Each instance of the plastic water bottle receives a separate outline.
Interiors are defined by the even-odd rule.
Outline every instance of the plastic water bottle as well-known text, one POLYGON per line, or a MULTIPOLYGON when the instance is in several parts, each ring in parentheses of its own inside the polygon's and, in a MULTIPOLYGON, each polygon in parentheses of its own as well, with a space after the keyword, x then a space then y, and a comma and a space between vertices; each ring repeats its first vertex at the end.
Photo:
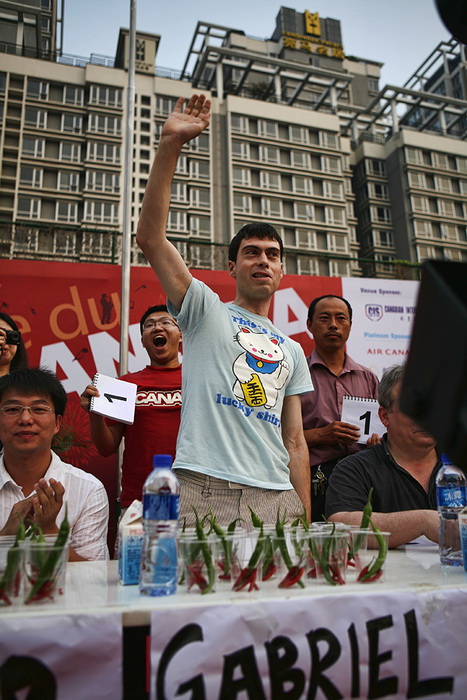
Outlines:
POLYGON ((458 566, 463 565, 462 551, 458 521, 458 514, 467 504, 467 480, 464 472, 453 464, 448 456, 443 453, 442 458, 443 465, 436 476, 436 489, 439 518, 439 549, 441 563, 445 565, 458 566))
POLYGON ((178 480, 171 469, 172 459, 171 455, 154 455, 153 460, 153 470, 146 480, 143 489, 143 526, 144 534, 142 551, 139 589, 141 594, 155 596, 161 596, 170 595, 176 592, 178 563, 177 556, 177 538, 179 511, 180 488, 178 480))

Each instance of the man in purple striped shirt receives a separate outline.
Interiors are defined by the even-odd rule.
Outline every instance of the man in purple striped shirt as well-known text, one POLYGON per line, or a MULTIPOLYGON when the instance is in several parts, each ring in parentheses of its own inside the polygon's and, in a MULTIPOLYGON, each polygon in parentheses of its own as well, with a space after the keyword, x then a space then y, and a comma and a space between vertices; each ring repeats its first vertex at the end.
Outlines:
MULTIPOLYGON (((301 397, 304 434, 309 448, 312 483, 311 491, 313 520, 322 520, 324 516, 325 494, 328 479, 335 465, 339 460, 366 447, 358 443, 360 432, 358 426, 340 421, 342 409, 342 400, 344 396, 356 396, 366 398, 378 398, 378 379, 372 371, 351 359, 345 351, 345 345, 350 333, 352 322, 352 308, 346 299, 332 294, 315 298, 311 303, 308 311, 307 328, 313 335, 316 347, 307 359, 310 370, 314 391, 301 397)), ((376 444, 380 439, 374 434, 369 439, 367 444, 376 444)))

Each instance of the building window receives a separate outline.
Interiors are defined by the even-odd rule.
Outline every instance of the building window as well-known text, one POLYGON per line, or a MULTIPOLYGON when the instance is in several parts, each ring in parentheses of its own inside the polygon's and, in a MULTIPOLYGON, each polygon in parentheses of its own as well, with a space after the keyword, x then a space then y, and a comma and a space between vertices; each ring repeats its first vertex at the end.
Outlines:
POLYGON ((78 204, 75 202, 57 201, 56 206, 56 219, 61 222, 76 223, 78 219, 78 204))
POLYGON ((295 202, 294 206, 295 210, 295 216, 298 220, 309 221, 314 221, 314 206, 310 204, 307 204, 299 202, 295 202))
POLYGON ((88 142, 87 159, 97 162, 116 163, 120 163, 120 147, 116 145, 102 142, 88 142))
POLYGON ((251 171, 246 168, 237 168, 232 168, 232 173, 233 183, 237 185, 246 186, 251 186, 251 171))
POLYGON ((190 187, 190 206, 200 208, 205 208, 210 206, 210 192, 207 188, 190 187))
POLYGON ((205 161, 190 160, 189 165, 189 173, 191 178, 196 179, 209 179, 209 162, 205 161))
POLYGON ((112 135, 121 135, 121 119, 111 116, 91 114, 89 118, 89 131, 102 133, 112 135))
POLYGON ((278 127, 277 123, 269 120, 258 119, 258 135, 261 136, 273 139, 277 138, 278 132, 278 127))
POLYGON ((393 234, 389 231, 380 230, 376 232, 377 244, 383 247, 393 247, 394 244, 393 239, 393 234))
POLYGON ((297 234, 297 243, 299 248, 307 250, 312 250, 316 249, 316 236, 315 232, 307 229, 297 229, 296 236, 297 234))
POLYGON ((28 79, 27 93, 27 97, 33 99, 44 100, 48 100, 49 87, 49 83, 45 81, 38 80, 33 78, 28 79))
POLYGON ((330 224, 337 225, 344 225, 344 209, 335 207, 326 207, 325 212, 326 210, 326 222, 330 224))
POLYGON ((47 123, 47 112, 41 110, 30 108, 26 108, 25 115, 25 125, 29 127, 33 127, 39 129, 46 129, 47 123))
POLYGON ((65 132, 81 133, 82 129, 82 116, 70 114, 62 114, 61 126, 61 130, 65 132))
POLYGON ((328 180, 330 181, 324 181, 323 186, 324 196, 330 199, 343 199, 342 184, 339 182, 328 180))
POLYGON ((232 154, 233 158, 245 160, 250 160, 250 144, 246 142, 238 141, 233 140, 232 143, 232 154))
POLYGON ((41 200, 32 198, 24 197, 18 197, 18 205, 17 214, 19 218, 23 218, 38 219, 40 216, 41 204, 41 200))
POLYGON ((327 131, 320 131, 320 145, 325 148, 329 148, 336 149, 338 145, 338 142, 336 133, 327 131))
POLYGON ((210 219, 206 217, 194 216, 190 216, 190 234, 194 236, 201 237, 210 237, 211 232, 210 229, 210 219))
POLYGON ((234 194, 233 201, 233 205, 235 213, 241 213, 248 214, 252 213, 252 199, 250 195, 234 194))
POLYGON ((174 202, 187 203, 188 199, 187 198, 187 185, 184 183, 176 182, 172 182, 171 189, 171 201, 174 202))
POLYGON ((43 170, 39 168, 35 168, 26 166, 21 166, 20 175, 20 184, 21 186, 41 188, 43 180, 43 170))
POLYGON ((322 169, 324 172, 335 173, 341 173, 341 162, 339 158, 330 156, 323 156, 321 159, 322 165, 322 169))
POLYGON ((290 152, 291 162, 291 166, 302 169, 307 169, 307 170, 311 169, 310 157, 309 154, 302 151, 297 151, 293 150, 290 152))
POLYGON ((66 171, 58 171, 58 189, 62 191, 79 192, 79 173, 66 171))
POLYGON ((260 187, 269 190, 281 190, 281 177, 279 173, 264 171, 260 171, 260 187))
POLYGON ((231 130, 237 132, 247 134, 249 133, 249 121, 248 117, 246 117, 236 114, 231 114, 231 130))
POLYGON ((168 227, 170 231, 176 231, 180 232, 187 233, 187 216, 185 212, 174 210, 170 210, 169 214, 168 223, 168 227))
POLYGON ((90 97, 89 102, 92 104, 96 104, 109 107, 122 108, 122 90, 117 88, 92 85, 90 91, 90 97))
POLYGON ((118 204, 114 203, 97 201, 86 201, 84 209, 84 218, 86 221, 90 221, 98 223, 106 223, 117 224, 119 223, 118 216, 118 204))
POLYGON ((22 151, 22 155, 26 157, 43 158, 45 151, 45 139, 37 139, 25 137, 23 139, 22 151))
POLYGON ((189 142, 188 147, 189 151, 193 152, 204 153, 209 153, 209 138, 208 134, 204 133, 193 140, 189 142))
POLYGON ((261 198, 261 213, 263 216, 267 216, 279 218, 282 217, 283 209, 282 205, 282 201, 278 199, 266 198, 261 198))
POLYGON ((81 156, 81 145, 77 143, 69 142, 61 142, 59 152, 59 160, 67 162, 80 162, 81 156))
POLYGON ((279 149, 275 147, 263 146, 259 146, 259 160, 263 162, 274 164, 279 164, 279 149))
POLYGON ((63 102, 66 104, 78 106, 82 106, 84 101, 84 92, 83 88, 79 87, 69 86, 64 86, 63 91, 63 102))
POLYGON ((163 96, 156 96, 156 112, 158 116, 162 116, 166 117, 170 115, 173 111, 177 101, 177 99, 169 97, 163 96))
POLYGON ((313 191, 313 184, 310 178, 301 177, 297 176, 293 176, 292 181, 293 187, 293 191, 298 194, 312 195, 313 191))
POLYGON ((305 145, 309 143, 309 132, 308 128, 298 126, 294 125, 289 125, 289 140, 296 143, 305 144, 305 145))

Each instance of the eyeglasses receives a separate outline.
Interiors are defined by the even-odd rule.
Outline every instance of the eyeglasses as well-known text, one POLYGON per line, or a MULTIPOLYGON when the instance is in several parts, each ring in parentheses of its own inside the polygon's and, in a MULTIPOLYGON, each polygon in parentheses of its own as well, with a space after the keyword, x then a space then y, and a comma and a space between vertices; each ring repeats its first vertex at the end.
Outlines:
POLYGON ((179 327, 177 323, 173 319, 167 318, 160 318, 162 319, 151 320, 143 325, 143 331, 151 330, 159 326, 167 329, 173 326, 179 327))
POLYGON ((24 410, 28 410, 32 416, 38 418, 45 417, 49 413, 53 413, 55 412, 54 408, 42 406, 32 406, 12 405, 0 407, 0 409, 7 418, 17 418, 22 416, 24 410))

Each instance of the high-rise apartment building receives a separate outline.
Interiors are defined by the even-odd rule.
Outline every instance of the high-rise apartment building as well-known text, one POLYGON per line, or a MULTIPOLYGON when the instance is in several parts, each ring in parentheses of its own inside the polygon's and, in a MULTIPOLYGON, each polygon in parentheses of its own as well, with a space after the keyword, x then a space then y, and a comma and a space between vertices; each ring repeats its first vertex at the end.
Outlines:
MULTIPOLYGON (((346 55, 339 20, 321 18, 318 13, 280 8, 271 39, 252 38, 237 30, 199 21, 181 74, 155 66, 159 36, 137 32, 131 219, 133 235, 161 126, 178 98, 202 90, 213 99, 212 127, 184 149, 174 180, 168 231, 191 267, 224 269, 228 241, 241 225, 252 220, 270 221, 284 237, 287 273, 341 276, 395 276, 428 258, 467 260, 467 157, 464 47, 453 41, 441 44, 403 87, 379 86, 381 64, 346 55)), ((36 53, 19 43, 3 52, 0 73, 0 257, 118 262, 122 227, 123 159, 125 139, 128 33, 121 29, 115 61, 94 54, 89 61, 54 51, 47 58, 39 41, 36 53)), ((25 3, 0 1, 0 32, 4 14, 25 3)), ((56 17, 56 0, 36 0, 39 5, 56 17)), ((132 242, 132 264, 145 264, 142 255, 132 242)))

